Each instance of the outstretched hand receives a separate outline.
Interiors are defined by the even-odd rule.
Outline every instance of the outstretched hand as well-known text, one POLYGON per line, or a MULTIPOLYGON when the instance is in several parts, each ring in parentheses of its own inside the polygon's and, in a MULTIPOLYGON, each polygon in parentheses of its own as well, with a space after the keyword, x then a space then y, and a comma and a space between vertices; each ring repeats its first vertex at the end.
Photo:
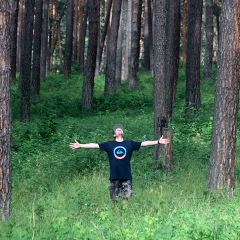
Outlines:
POLYGON ((170 143, 170 139, 166 138, 162 138, 164 137, 162 135, 160 139, 159 138, 159 143, 162 144, 166 144, 170 143))
POLYGON ((71 149, 75 149, 80 147, 80 145, 78 141, 76 139, 74 143, 70 143, 69 146, 71 149))

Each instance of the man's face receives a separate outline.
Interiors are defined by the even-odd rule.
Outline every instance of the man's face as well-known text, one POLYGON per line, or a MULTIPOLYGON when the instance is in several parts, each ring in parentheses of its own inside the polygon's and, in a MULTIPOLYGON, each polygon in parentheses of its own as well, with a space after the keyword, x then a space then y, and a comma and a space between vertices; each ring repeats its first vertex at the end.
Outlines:
POLYGON ((117 137, 122 136, 123 137, 124 136, 123 131, 121 128, 117 128, 115 131, 115 136, 117 137))

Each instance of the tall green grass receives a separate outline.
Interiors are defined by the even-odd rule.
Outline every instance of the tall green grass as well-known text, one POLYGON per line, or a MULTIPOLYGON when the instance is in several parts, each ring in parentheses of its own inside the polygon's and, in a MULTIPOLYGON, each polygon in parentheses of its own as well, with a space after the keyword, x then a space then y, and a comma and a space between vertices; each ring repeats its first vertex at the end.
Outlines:
POLYGON ((170 175, 158 170, 153 172, 153 163, 154 147, 143 148, 133 154, 132 163, 134 196, 127 205, 122 205, 121 200, 113 206, 109 197, 109 166, 106 154, 94 149, 83 149, 71 150, 68 144, 76 139, 83 143, 106 141, 113 138, 112 133, 113 124, 122 123, 125 127, 125 138, 140 141, 153 139, 153 80, 149 72, 140 71, 138 75, 138 85, 136 90, 129 90, 126 81, 115 95, 104 98, 103 92, 104 86, 104 76, 97 77, 95 81, 94 100, 94 109, 90 111, 83 111, 81 104, 82 76, 75 74, 66 81, 62 75, 52 74, 42 82, 41 95, 38 99, 32 99, 31 120, 28 124, 19 121, 19 109, 20 103, 17 86, 13 86, 13 156, 12 163, 13 171, 12 208, 12 216, 8 221, 0 223, 0 239, 114 239, 118 240, 127 239, 223 239, 240 239, 240 216, 238 179, 239 173, 239 164, 237 164, 237 171, 236 192, 234 197, 230 197, 220 192, 208 194, 207 187, 214 95, 214 80, 201 83, 202 97, 202 104, 201 113, 196 119, 187 119, 184 114, 185 92, 185 78, 184 69, 179 70, 179 79, 177 97, 170 126, 174 131, 174 170, 170 175))

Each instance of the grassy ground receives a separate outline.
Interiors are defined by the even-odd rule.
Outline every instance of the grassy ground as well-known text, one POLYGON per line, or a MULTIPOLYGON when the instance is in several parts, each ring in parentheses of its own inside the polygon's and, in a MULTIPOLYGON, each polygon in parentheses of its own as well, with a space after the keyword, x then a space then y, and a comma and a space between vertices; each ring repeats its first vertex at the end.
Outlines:
POLYGON ((72 79, 64 80, 62 75, 51 75, 42 84, 41 98, 33 100, 32 105, 31 120, 28 124, 19 122, 19 96, 15 86, 13 86, 13 168, 12 215, 8 222, 0 222, 0 239, 114 239, 118 240, 127 239, 224 239, 240 239, 239 182, 239 163, 236 170, 237 176, 235 197, 230 197, 223 193, 207 193, 207 186, 211 132, 211 126, 214 92, 214 81, 207 83, 202 83, 202 109, 201 114, 198 118, 191 120, 184 118, 184 95, 185 83, 182 69, 179 74, 178 94, 171 126, 174 130, 174 171, 170 174, 152 170, 154 147, 143 148, 133 154, 132 163, 134 196, 127 205, 123 205, 120 200, 114 207, 109 198, 109 167, 106 154, 94 149, 85 149, 71 150, 68 145, 76 139, 82 142, 101 142, 112 138, 112 126, 117 123, 124 123, 126 139, 143 140, 153 140, 153 81, 149 73, 140 71, 138 87, 135 91, 129 91, 126 82, 114 97, 104 98, 103 93, 104 80, 102 76, 96 79, 95 90, 95 110, 87 112, 81 110, 81 90, 82 78, 77 75, 73 75, 72 79))

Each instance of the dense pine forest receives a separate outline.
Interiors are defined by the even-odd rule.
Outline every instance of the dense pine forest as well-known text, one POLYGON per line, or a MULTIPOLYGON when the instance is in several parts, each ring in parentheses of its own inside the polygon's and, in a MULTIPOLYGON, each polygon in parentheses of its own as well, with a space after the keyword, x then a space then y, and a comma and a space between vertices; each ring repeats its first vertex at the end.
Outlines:
POLYGON ((0 5, 0 214, 0 239, 186 239, 240 239, 239 190, 238 124, 240 63, 240 0, 116 0, 3 0, 0 5), (106 142, 113 139, 113 126, 119 123, 124 125, 124 139, 140 142, 151 141, 156 143, 134 152, 131 161, 133 180, 133 196, 126 205, 119 199, 114 205, 109 196, 109 174, 110 162, 106 153, 97 149, 70 149, 69 144, 77 141, 82 144, 106 142), (157 144, 161 136, 170 140, 169 145, 157 144))

